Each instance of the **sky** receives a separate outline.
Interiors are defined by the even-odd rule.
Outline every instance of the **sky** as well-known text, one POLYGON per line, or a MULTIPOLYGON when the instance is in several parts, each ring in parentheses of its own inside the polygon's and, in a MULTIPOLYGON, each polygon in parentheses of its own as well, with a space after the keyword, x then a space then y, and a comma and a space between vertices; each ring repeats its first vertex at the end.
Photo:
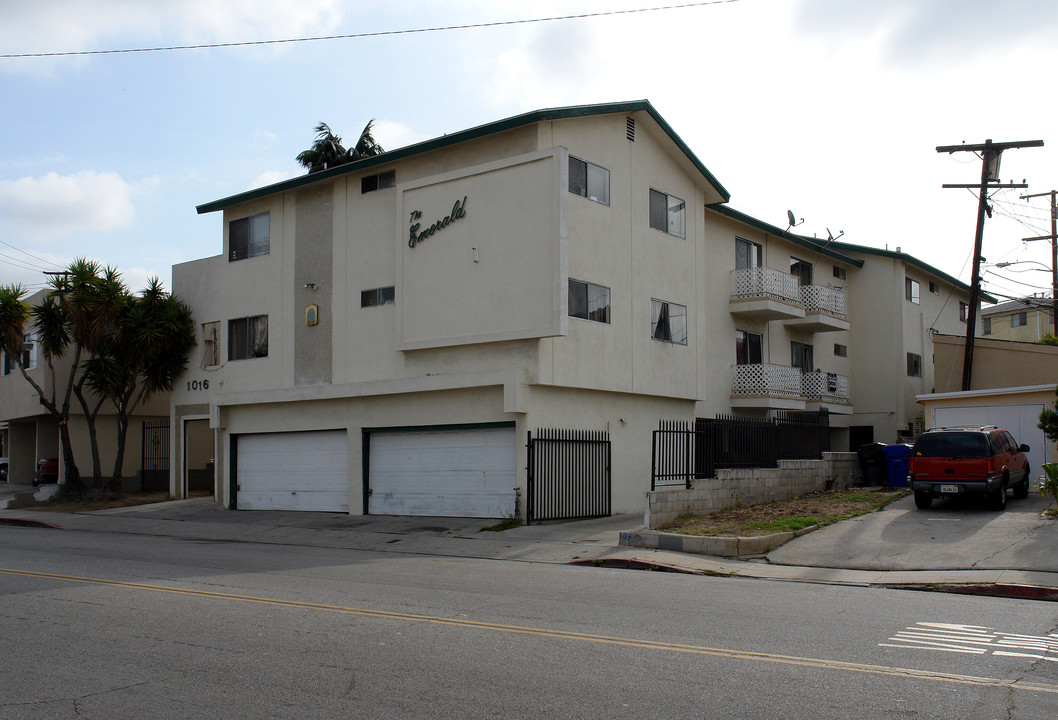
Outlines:
POLYGON ((791 209, 802 234, 904 251, 968 283, 977 213, 975 190, 941 188, 943 183, 978 183, 981 160, 972 153, 938 154, 939 145, 1042 140, 1046 146, 1005 151, 999 177, 1030 187, 995 191, 984 235, 985 290, 1002 299, 1050 290, 1050 242, 1022 239, 1050 234, 1050 197, 1020 200, 1018 196, 1058 189, 1058 99, 1052 74, 1058 65, 1058 3, 1048 0, 886 0, 723 0, 706 4, 659 0, 478 0, 358 2, 338 0, 36 0, 0 0, 0 285, 43 288, 47 275, 82 256, 117 268, 134 291, 155 275, 170 288, 171 265, 222 252, 221 213, 198 215, 195 206, 305 173, 294 157, 310 145, 321 120, 352 145, 367 121, 375 119, 375 139, 388 150, 540 108, 648 99, 731 194, 731 207, 784 228, 791 209), (104 53, 98 51, 269 41, 343 35, 359 37, 163 51, 104 53), (21 58, 17 54, 93 53, 21 58))

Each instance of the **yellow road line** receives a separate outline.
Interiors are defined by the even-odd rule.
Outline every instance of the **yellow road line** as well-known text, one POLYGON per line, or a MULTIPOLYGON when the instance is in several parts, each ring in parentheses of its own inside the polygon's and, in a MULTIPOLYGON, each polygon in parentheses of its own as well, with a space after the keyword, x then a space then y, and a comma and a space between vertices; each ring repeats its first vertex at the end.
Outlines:
POLYGON ((435 624, 612 645, 792 665, 983 686, 1005 687, 1058 695, 1058 685, 1012 681, 994 678, 830 660, 682 644, 476 621, 471 620, 295 601, 86 577, 0 568, 0 572, 5 574, 199 597, 364 616, 435 624))

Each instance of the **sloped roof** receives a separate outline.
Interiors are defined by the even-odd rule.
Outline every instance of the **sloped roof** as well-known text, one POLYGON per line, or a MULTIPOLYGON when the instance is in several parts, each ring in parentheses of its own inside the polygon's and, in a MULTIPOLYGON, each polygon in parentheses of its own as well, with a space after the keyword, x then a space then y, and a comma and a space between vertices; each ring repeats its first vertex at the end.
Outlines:
POLYGON ((316 173, 308 174, 196 206, 199 214, 209 213, 241 203, 365 169, 475 139, 540 122, 618 113, 646 112, 666 134, 704 178, 728 202, 730 194, 647 100, 574 106, 537 110, 446 135, 316 173))
POLYGON ((791 233, 783 229, 726 206, 718 204, 710 204, 705 207, 710 210, 747 224, 768 233, 785 239, 795 244, 856 267, 863 267, 863 261, 837 251, 833 242, 822 242, 816 239, 791 233))

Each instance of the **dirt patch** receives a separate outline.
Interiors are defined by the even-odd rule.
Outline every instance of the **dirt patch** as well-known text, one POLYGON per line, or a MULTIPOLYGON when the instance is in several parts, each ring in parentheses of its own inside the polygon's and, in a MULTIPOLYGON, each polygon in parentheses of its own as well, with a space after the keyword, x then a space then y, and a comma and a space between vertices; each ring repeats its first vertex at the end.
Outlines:
POLYGON ((171 499, 168 491, 157 491, 159 492, 132 493, 106 498, 102 498, 80 501, 69 501, 60 499, 35 506, 31 509, 51 512, 74 513, 83 511, 126 507, 167 501, 171 499))
POLYGON ((756 536, 797 530, 814 525, 826 525, 877 510, 908 494, 906 490, 876 489, 858 489, 836 490, 814 493, 779 502, 750 506, 728 508, 708 515, 685 515, 658 529, 663 531, 692 535, 715 536, 756 536))

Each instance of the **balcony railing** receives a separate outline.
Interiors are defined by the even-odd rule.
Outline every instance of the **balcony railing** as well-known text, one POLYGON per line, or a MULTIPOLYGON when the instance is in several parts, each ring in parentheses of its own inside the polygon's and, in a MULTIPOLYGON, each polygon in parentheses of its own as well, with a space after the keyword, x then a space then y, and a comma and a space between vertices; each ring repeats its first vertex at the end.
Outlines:
POLYGON ((730 299, 739 300, 758 298, 768 298, 795 304, 801 304, 798 280, 797 276, 767 267, 757 267, 733 270, 730 275, 730 299))
POLYGON ((762 363, 737 365, 733 366, 732 396, 737 397, 765 396, 795 398, 806 400, 838 404, 849 404, 849 382, 846 376, 819 371, 805 372, 795 367, 762 363))
POLYGON ((806 313, 824 313, 846 320, 846 297, 844 291, 829 286, 817 285, 800 286, 800 301, 804 305, 806 313))

